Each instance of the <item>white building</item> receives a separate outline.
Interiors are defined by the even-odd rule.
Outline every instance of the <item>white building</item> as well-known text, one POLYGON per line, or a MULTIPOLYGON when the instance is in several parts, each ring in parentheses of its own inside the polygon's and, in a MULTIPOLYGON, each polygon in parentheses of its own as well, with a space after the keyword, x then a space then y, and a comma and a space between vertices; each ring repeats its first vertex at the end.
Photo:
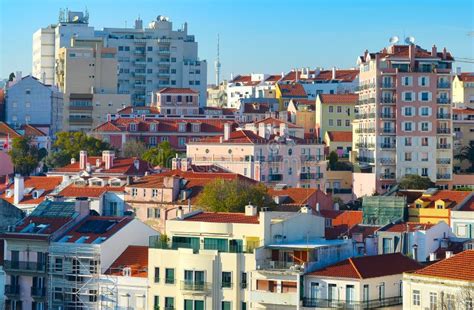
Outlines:
POLYGON ((148 105, 152 102, 151 93, 159 89, 167 87, 180 88, 191 88, 200 92, 200 106, 205 106, 207 81, 207 62, 198 58, 198 44, 193 35, 188 34, 187 23, 177 30, 173 30, 172 23, 169 18, 160 15, 154 21, 150 22, 147 28, 143 28, 143 20, 137 19, 133 28, 106 28, 95 32, 95 36, 104 37, 105 47, 115 47, 118 52, 119 71, 118 78, 118 92, 131 94, 133 105, 148 105))
POLYGON ((254 73, 247 75, 239 75, 229 81, 226 88, 227 98, 227 108, 240 108, 241 99, 252 98, 275 98, 275 83, 283 76, 279 75, 259 74, 254 73))
POLYGON ((88 26, 88 13, 60 10, 59 24, 53 24, 43 28, 38 29, 33 35, 32 66, 32 75, 44 83, 51 85, 55 85, 55 68, 59 53, 59 49, 63 47, 70 47, 72 37, 86 37, 90 38, 94 36, 94 28, 88 26))
POLYGON ((447 253, 447 258, 443 260, 428 266, 413 273, 405 273, 403 276, 403 305, 404 309, 428 309, 432 310, 437 309, 473 309, 474 303, 474 270, 473 266, 474 258, 474 250, 467 250, 458 254, 454 255, 447 253))

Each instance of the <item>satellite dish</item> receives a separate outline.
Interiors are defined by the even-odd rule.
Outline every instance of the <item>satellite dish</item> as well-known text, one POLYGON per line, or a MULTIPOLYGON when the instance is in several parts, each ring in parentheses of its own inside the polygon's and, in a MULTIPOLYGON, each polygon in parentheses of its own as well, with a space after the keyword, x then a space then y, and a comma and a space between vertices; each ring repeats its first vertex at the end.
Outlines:
POLYGON ((412 36, 407 37, 405 39, 405 43, 410 44, 414 44, 415 42, 415 38, 412 36))
POLYGON ((75 22, 79 21, 79 15, 78 17, 77 15, 73 17, 73 22, 75 22))
POLYGON ((392 44, 392 45, 397 43, 399 41, 399 37, 397 36, 392 36, 389 40, 390 44, 392 44))

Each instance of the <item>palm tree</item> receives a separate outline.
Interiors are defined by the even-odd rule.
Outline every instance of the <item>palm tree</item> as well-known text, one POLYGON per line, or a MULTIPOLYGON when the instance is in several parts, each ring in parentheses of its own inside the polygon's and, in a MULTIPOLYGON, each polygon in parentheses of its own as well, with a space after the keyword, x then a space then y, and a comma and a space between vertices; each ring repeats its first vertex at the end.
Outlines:
POLYGON ((462 147, 456 155, 454 155, 454 158, 459 160, 461 162, 465 160, 469 161, 471 167, 467 170, 471 170, 474 169, 474 141, 471 141, 469 145, 467 146, 462 147))

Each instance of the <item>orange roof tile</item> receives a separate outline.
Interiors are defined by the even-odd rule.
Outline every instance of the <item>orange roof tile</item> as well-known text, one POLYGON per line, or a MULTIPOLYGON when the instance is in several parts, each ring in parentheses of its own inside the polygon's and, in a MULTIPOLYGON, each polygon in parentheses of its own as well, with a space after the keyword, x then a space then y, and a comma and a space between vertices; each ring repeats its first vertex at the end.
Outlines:
POLYGON ((444 278, 448 279, 468 281, 474 281, 474 250, 467 250, 449 258, 442 260, 420 270, 414 272, 415 275, 444 278))
MULTIPOLYGON (((133 157, 127 158, 114 158, 112 167, 109 169, 105 169, 105 164, 100 156, 88 156, 87 161, 93 169, 97 169, 95 167, 98 159, 100 160, 100 164, 99 168, 101 173, 106 173, 115 174, 119 173, 126 175, 144 175, 147 171, 151 170, 149 163, 143 160, 139 159, 139 169, 137 170, 133 162, 138 158, 133 157)), ((73 164, 69 164, 63 167, 54 169, 52 172, 56 173, 59 172, 72 173, 81 171, 80 167, 80 163, 81 162, 77 161, 73 164)))
MULTIPOLYGON (((447 208, 453 208, 465 200, 472 195, 474 195, 474 191, 465 191, 443 190, 438 190, 434 195, 428 196, 423 196, 418 199, 431 202, 424 208, 434 208, 436 200, 442 200, 447 202, 447 208)), ((415 203, 413 203, 409 206, 416 209, 415 203)))
POLYGON ((420 269, 422 266, 417 262, 399 253, 394 253, 388 254, 370 256, 354 257, 308 274, 310 276, 343 278, 360 279, 366 279, 400 274, 420 269))
POLYGON ((123 276, 123 270, 126 266, 131 269, 131 277, 139 277, 146 278, 148 275, 148 246, 134 246, 132 245, 127 247, 123 253, 114 261, 106 272, 106 274, 119 276, 123 276))
POLYGON ((184 221, 202 222, 225 223, 248 224, 259 224, 259 220, 258 216, 248 216, 243 213, 235 213, 213 212, 202 212, 195 215, 190 216, 185 218, 184 221))
POLYGON ((307 96, 306 92, 303 87, 302 84, 298 83, 293 83, 295 84, 277 84, 280 89, 282 97, 287 98, 298 97, 302 98, 306 98, 307 96))
MULTIPOLYGON (((474 115, 474 109, 472 108, 453 108, 452 110, 453 114, 465 114, 474 115)), ((452 120, 455 122, 456 122, 456 120, 452 120)))
POLYGON ((318 95, 322 104, 356 104, 358 100, 358 95, 356 94, 320 94, 318 95))
POLYGON ((461 81, 466 82, 474 82, 474 72, 464 72, 466 73, 461 73, 458 77, 461 81))
POLYGON ((397 223, 390 226, 386 229, 383 231, 394 232, 414 232, 420 230, 427 230, 434 226, 435 226, 435 224, 427 223, 405 222, 403 223, 397 223))
POLYGON ((353 137, 352 136, 352 132, 350 131, 329 131, 327 132, 330 140, 336 142, 352 142, 353 137))
MULTIPOLYGON (((24 177, 24 188, 31 188, 33 189, 29 194, 25 194, 23 198, 20 202, 20 204, 25 204, 36 205, 42 202, 46 197, 49 194, 58 186, 62 183, 62 177, 36 176, 24 177), (33 198, 33 190, 44 190, 40 197, 36 198, 33 198)), ((5 200, 12 204, 13 204, 14 200, 13 196, 7 198, 4 192, 0 197, 5 200)), ((6 189, 14 189, 14 183, 8 185, 6 189)))
POLYGON ((158 91, 158 93, 163 94, 198 94, 199 92, 190 88, 176 88, 166 87, 168 88, 164 88, 158 91))
POLYGON ((271 117, 268 117, 264 119, 253 123, 256 125, 263 123, 264 124, 270 124, 274 126, 275 127, 279 126, 281 124, 286 124, 288 128, 303 128, 295 125, 295 124, 271 117))
POLYGON ((102 186, 80 186, 72 184, 62 190, 59 194, 60 196, 69 197, 84 197, 97 198, 101 197, 104 193, 109 192, 123 192, 125 187, 102 186))

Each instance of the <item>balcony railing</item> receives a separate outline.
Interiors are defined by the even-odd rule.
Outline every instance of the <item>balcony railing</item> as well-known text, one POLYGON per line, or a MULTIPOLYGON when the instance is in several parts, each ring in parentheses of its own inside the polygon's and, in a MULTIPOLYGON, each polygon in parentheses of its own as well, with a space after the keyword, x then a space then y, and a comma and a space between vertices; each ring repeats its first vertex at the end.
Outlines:
POLYGON ((14 261, 6 260, 5 259, 4 264, 5 271, 29 272, 38 272, 42 273, 46 271, 46 263, 29 262, 21 261, 14 261))
POLYGON ((395 133, 396 131, 396 129, 394 128, 383 128, 382 131, 384 133, 395 133))
POLYGON ((280 181, 282 180, 282 174, 269 174, 268 176, 268 180, 269 182, 280 181))
POLYGON ((381 118, 386 119, 394 119, 395 117, 395 113, 392 113, 382 112, 380 115, 381 118))
POLYGON ((451 114, 449 113, 437 113, 437 119, 449 119, 451 118, 451 114))
POLYGON ((375 146, 375 144, 373 143, 356 143, 356 147, 361 148, 374 148, 375 146))
POLYGON ((446 180, 451 179, 451 174, 445 173, 447 174, 441 174, 437 173, 437 179, 442 180, 446 180))
POLYGON ((366 309, 373 309, 392 306, 401 305, 403 301, 403 297, 401 296, 395 297, 385 298, 367 301, 363 301, 357 302, 354 301, 340 300, 316 299, 312 298, 303 298, 303 307, 320 308, 328 308, 351 309, 359 310, 366 309))
POLYGON ((448 98, 437 98, 437 103, 440 104, 448 104, 450 103, 450 99, 448 98))
POLYGON ((390 89, 395 88, 395 83, 393 82, 382 82, 381 84, 380 82, 380 86, 381 88, 390 89))
POLYGON ((323 177, 323 173, 301 173, 300 175, 300 179, 303 180, 314 180, 321 179, 323 177))
POLYGON ((396 98, 394 97, 384 97, 380 98, 380 103, 383 104, 395 104, 396 102, 396 98))
POLYGON ((336 188, 330 188, 326 189, 327 194, 328 193, 339 194, 352 194, 352 189, 336 188))
POLYGON ((180 286, 181 290, 199 292, 204 292, 210 290, 211 285, 209 282, 193 281, 181 281, 180 286))
POLYGON ((439 144, 438 142, 437 147, 437 149, 449 149, 451 148, 451 144, 439 144))
POLYGON ((283 157, 284 156, 278 155, 271 155, 267 157, 267 161, 272 162, 278 162, 282 161, 283 157))
POLYGON ((438 88, 449 89, 451 86, 450 82, 445 82, 441 81, 437 83, 437 86, 438 88))
POLYGON ((374 158, 364 157, 357 157, 357 160, 360 162, 369 163, 373 163, 375 162, 374 158))
POLYGON ((451 129, 449 128, 437 128, 437 133, 440 134, 449 134, 451 133, 451 129))
POLYGON ((383 143, 379 146, 383 149, 392 149, 396 147, 395 143, 383 143))
POLYGON ((375 132, 375 128, 358 128, 354 130, 356 131, 354 132, 359 133, 373 133, 375 132))
POLYGON ((383 165, 395 165, 396 163, 395 159, 391 158, 380 158, 380 163, 383 165))
POLYGON ((322 155, 301 155, 301 161, 307 162, 316 161, 320 161, 324 159, 324 156, 322 155))
POLYGON ((5 285, 5 292, 4 292, 6 296, 19 296, 20 294, 20 286, 18 285, 5 285))
POLYGON ((451 164, 451 159, 447 158, 438 158, 436 162, 437 162, 437 164, 447 165, 451 164))
POLYGON ((395 173, 383 173, 380 175, 380 179, 385 180, 392 180, 396 178, 395 175, 395 173))
POLYGON ((34 298, 38 298, 45 297, 46 295, 46 288, 44 287, 31 287, 31 296, 34 298))

